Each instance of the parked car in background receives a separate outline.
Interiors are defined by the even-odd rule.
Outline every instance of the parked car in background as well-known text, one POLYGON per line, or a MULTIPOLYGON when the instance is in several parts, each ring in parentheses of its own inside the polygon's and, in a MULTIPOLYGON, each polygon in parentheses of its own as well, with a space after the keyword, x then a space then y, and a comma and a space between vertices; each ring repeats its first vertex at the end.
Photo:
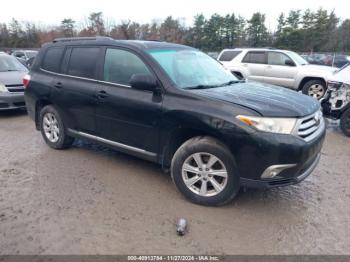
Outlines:
POLYGON ((334 73, 334 76, 329 80, 327 93, 321 103, 322 105, 324 114, 334 119, 340 119, 340 126, 343 132, 348 136, 350 136, 350 65, 348 64, 338 71, 334 73))
POLYGON ((347 64, 350 63, 349 57, 345 55, 336 55, 334 58, 334 59, 333 63, 335 67, 341 68, 347 64))
POLYGON ((172 179, 181 193, 193 202, 204 205, 221 205, 229 202, 235 197, 241 185, 255 187, 273 187, 295 184, 306 178, 317 165, 325 135, 325 125, 318 101, 312 98, 284 88, 239 80, 209 56, 191 47, 163 42, 122 40, 96 37, 59 39, 43 46, 29 74, 24 77, 26 102, 29 114, 47 145, 55 149, 69 148, 75 138, 86 139, 157 163, 171 170, 172 179))
POLYGON ((23 85, 22 80, 24 76, 28 72, 27 68, 20 63, 17 59, 12 56, 5 53, 0 53, 0 110, 5 110, 16 109, 25 107, 24 96, 24 89, 23 85))
POLYGON ((323 65, 340 68, 350 62, 350 57, 342 54, 332 54, 328 53, 328 54, 317 53, 314 53, 310 54, 302 54, 301 56, 307 61, 311 64, 323 65))
POLYGON ((218 59, 224 66, 239 78, 257 81, 285 87, 298 91, 300 90, 305 94, 318 99, 322 98, 326 92, 326 84, 329 78, 336 69, 330 67, 314 65, 311 65, 297 53, 290 51, 267 48, 262 49, 244 48, 237 48, 235 49, 226 49, 221 52, 218 59))
POLYGON ((25 60, 23 61, 27 61, 31 58, 35 57, 38 53, 38 51, 34 50, 16 50, 12 52, 12 55, 18 59, 25 60))

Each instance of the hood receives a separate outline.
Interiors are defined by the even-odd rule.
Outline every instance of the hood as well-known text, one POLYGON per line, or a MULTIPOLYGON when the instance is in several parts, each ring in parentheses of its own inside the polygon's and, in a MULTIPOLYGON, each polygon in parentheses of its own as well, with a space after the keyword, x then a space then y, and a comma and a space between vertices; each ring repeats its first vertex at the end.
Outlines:
POLYGON ((11 71, 9 72, 0 72, 0 84, 9 85, 17 85, 22 84, 23 77, 28 73, 24 71, 11 71))
POLYGON ((335 73, 333 75, 329 80, 333 81, 342 82, 348 84, 350 84, 350 65, 347 66, 339 70, 335 73))
POLYGON ((316 99, 288 89, 276 86, 254 82, 245 82, 241 83, 237 83, 229 86, 215 88, 192 90, 191 91, 203 96, 223 101, 232 103, 255 110, 263 116, 272 117, 303 117, 312 114, 320 108, 319 102, 316 99))
POLYGON ((308 64, 300 66, 300 70, 304 71, 304 69, 307 73, 322 74, 322 73, 333 74, 336 70, 337 72, 338 68, 327 66, 319 65, 308 64))

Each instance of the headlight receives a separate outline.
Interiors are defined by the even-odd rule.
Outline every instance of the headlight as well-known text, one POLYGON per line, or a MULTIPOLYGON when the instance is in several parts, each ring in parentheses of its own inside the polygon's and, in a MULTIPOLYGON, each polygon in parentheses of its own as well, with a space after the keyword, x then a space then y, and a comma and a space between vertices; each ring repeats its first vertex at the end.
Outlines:
POLYGON ((235 117, 244 123, 261 131, 274 133, 285 134, 291 134, 296 124, 297 120, 296 118, 276 118, 248 116, 239 115, 239 116, 235 117))
POLYGON ((8 92, 8 91, 5 85, 4 85, 0 83, 0 93, 4 92, 8 92))

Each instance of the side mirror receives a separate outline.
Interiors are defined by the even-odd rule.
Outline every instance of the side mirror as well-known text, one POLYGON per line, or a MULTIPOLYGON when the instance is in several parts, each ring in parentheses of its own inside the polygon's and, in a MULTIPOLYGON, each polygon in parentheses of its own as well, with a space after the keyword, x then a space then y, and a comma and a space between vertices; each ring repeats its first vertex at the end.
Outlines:
POLYGON ((133 74, 129 82, 132 88, 140 90, 144 90, 153 91, 158 87, 158 85, 157 81, 154 76, 147 74, 133 74))
POLYGON ((291 60, 289 59, 285 61, 285 65, 290 66, 296 66, 294 62, 291 60))

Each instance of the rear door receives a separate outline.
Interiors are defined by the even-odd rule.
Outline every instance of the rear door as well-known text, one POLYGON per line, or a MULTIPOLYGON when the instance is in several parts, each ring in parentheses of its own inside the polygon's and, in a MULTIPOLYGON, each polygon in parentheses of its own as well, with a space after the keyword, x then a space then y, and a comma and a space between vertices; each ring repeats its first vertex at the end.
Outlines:
POLYGON ((289 56, 283 53, 274 51, 268 51, 268 65, 266 66, 265 77, 265 81, 268 83, 282 86, 290 88, 294 88, 295 79, 297 72, 297 67, 295 66, 285 64, 287 60, 293 61, 289 56))
POLYGON ((143 90, 132 89, 129 84, 130 79, 133 74, 154 74, 151 70, 140 56, 130 50, 115 48, 106 48, 105 53, 105 59, 101 76, 102 81, 97 90, 97 96, 99 101, 96 108, 96 119, 99 136, 112 141, 138 149, 144 150, 148 152, 157 152, 159 128, 161 114, 162 96, 161 92, 154 92, 143 90))
POLYGON ((101 47, 77 46, 67 47, 63 58, 61 74, 58 74, 53 82, 52 100, 64 114, 66 119, 67 127, 76 131, 80 131, 92 134, 96 133, 95 114, 95 109, 96 101, 94 96, 97 86, 98 86, 96 78, 98 62, 101 55, 101 47))
POLYGON ((249 51, 245 56, 242 61, 242 66, 247 68, 248 74, 250 74, 246 77, 250 80, 258 81, 261 82, 265 82, 265 73, 267 61, 267 55, 265 51, 249 51))

